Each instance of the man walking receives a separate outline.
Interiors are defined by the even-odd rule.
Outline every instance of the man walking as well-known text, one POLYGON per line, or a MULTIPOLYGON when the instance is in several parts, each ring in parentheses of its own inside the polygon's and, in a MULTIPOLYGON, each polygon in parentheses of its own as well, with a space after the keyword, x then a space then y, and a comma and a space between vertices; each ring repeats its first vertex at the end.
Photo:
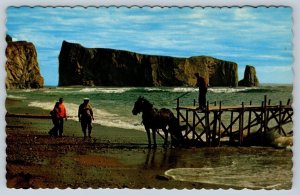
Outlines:
POLYGON ((56 136, 58 136, 59 126, 59 102, 56 102, 56 103, 52 111, 50 112, 52 120, 54 127, 48 132, 50 136, 58 137, 56 136))
POLYGON ((82 131, 84 135, 84 140, 86 137, 86 130, 88 127, 88 137, 91 138, 92 122, 92 120, 94 120, 92 107, 91 106, 89 103, 89 99, 88 98, 84 98, 84 102, 79 106, 78 113, 79 122, 81 122, 82 131))
POLYGON ((67 116, 66 109, 63 103, 64 101, 64 99, 63 98, 59 98, 58 111, 59 109, 58 116, 59 116, 58 121, 58 125, 59 137, 62 137, 63 133, 64 125, 64 119, 67 120, 67 116))
POLYGON ((198 99, 199 105, 199 109, 205 109, 206 105, 206 96, 208 85, 204 78, 205 77, 200 76, 199 73, 195 73, 195 75, 197 79, 196 87, 197 85, 199 88, 199 94, 198 99))

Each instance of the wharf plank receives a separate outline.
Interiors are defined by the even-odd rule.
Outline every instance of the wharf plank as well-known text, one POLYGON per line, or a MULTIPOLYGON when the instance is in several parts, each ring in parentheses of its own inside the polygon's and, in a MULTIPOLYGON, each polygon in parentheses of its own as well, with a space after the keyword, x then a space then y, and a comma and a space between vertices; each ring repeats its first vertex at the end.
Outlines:
MULTIPOLYGON (((236 105, 234 106, 221 106, 221 110, 224 111, 239 111, 242 109, 244 109, 246 111, 252 111, 259 110, 263 107, 259 105, 244 105, 244 107, 241 106, 243 105, 236 105)), ((179 106, 177 109, 181 110, 196 111, 200 111, 197 106, 179 106)), ((278 109, 281 107, 278 105, 268 105, 262 108, 270 109, 274 109, 274 110, 278 109)), ((220 110, 220 106, 209 106, 209 111, 218 111, 220 110)), ((284 109, 292 110, 292 106, 290 105, 283 105, 281 108, 284 109)))

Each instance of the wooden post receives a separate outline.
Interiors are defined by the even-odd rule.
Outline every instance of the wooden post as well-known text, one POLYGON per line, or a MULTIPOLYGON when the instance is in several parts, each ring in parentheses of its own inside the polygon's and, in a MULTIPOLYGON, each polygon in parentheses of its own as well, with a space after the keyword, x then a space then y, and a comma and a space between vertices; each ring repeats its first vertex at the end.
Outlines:
POLYGON ((212 145, 211 144, 210 139, 210 130, 209 115, 209 102, 207 101, 206 109, 204 113, 205 113, 205 126, 206 130, 205 128, 206 134, 206 141, 208 146, 212 145))
POLYGON ((180 116, 179 111, 180 113, 179 106, 179 98, 175 99, 177 100, 177 106, 176 104, 177 108, 176 106, 177 116, 177 122, 179 128, 180 125, 180 116))
POLYGON ((193 110, 193 120, 192 118, 193 122, 192 127, 193 127, 192 132, 192 139, 195 140, 196 128, 196 124, 195 126, 196 121, 195 123, 195 116, 196 118, 195 114, 196 116, 196 112, 197 111, 193 110))
POLYGON ((264 102, 261 102, 261 106, 260 121, 260 129, 259 127, 260 133, 259 131, 260 135, 260 144, 264 143, 263 142, 263 134, 264 120, 264 102))
MULTIPOLYGON (((248 118, 248 124, 247 137, 250 136, 251 124, 251 116, 252 112, 250 108, 248 118)), ((251 102, 250 100, 250 104, 251 106, 251 102)))
POLYGON ((188 117, 189 119, 188 114, 188 110, 186 110, 186 138, 188 138, 189 124, 188 117))
POLYGON ((229 138, 229 142, 232 143, 233 143, 234 139, 233 138, 232 132, 233 124, 232 125, 233 121, 233 111, 231 111, 230 126, 231 124, 230 128, 230 132, 229 135, 230 133, 229 138))
POLYGON ((278 123, 279 131, 280 135, 281 133, 285 134, 283 135, 286 136, 286 134, 282 128, 282 101, 280 101, 279 110, 279 123, 278 121, 279 125, 278 123))
MULTIPOLYGON (((263 108, 264 112, 264 120, 263 118, 264 123, 263 134, 263 139, 265 139, 267 130, 268 119, 267 104, 267 95, 265 95, 264 106, 264 110, 263 108)), ((263 144, 265 144, 264 142, 263 144)))
POLYGON ((220 100, 219 105, 219 118, 218 116, 219 122, 218 137, 218 146, 220 146, 221 132, 221 122, 222 110, 221 106, 222 104, 220 100))
POLYGON ((216 143, 216 130, 217 132, 216 128, 217 130, 218 115, 218 111, 213 111, 213 122, 212 137, 212 144, 215 145, 216 143))
POLYGON ((266 106, 267 100, 267 95, 264 95, 264 102, 266 106))
POLYGON ((242 145, 243 139, 243 126, 244 110, 244 102, 242 102, 242 108, 239 113, 239 145, 242 145))

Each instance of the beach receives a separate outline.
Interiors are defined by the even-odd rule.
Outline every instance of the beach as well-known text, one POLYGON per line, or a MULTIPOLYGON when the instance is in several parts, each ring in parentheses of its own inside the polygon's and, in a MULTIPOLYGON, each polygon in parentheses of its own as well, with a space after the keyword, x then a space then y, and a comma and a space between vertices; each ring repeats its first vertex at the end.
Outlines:
MULTIPOLYGON (((7 151, 7 176, 7 187, 12 188, 80 188, 128 188, 132 189, 149 188, 175 188, 179 189, 188 188, 218 188, 219 186, 205 184, 194 182, 184 182, 173 180, 163 174, 169 166, 168 162, 163 161, 163 156, 173 151, 167 151, 161 148, 155 150, 148 150, 146 144, 141 144, 127 143, 121 140, 110 139, 107 133, 102 133, 107 135, 102 140, 90 139, 83 140, 81 136, 64 136, 61 138, 50 137, 47 132, 41 133, 35 131, 35 128, 51 127, 45 119, 11 119, 7 118, 7 151)), ((65 125, 75 130, 79 130, 79 124, 73 121, 67 121, 65 125)), ((119 131, 115 129, 105 128, 95 124, 94 129, 98 129, 103 132, 108 131, 119 131)), ((139 134, 131 140, 140 139, 139 134)), ((110 137, 114 137, 113 132, 110 137)))
MULTIPOLYGON (((65 121, 64 137, 60 138, 49 137, 48 130, 53 127, 50 119, 6 117, 7 126, 6 130, 7 156, 7 187, 12 188, 90 188, 122 188, 139 189, 143 188, 192 189, 212 189, 227 188, 241 189, 245 187, 251 189, 290 189, 292 184, 292 152, 284 149, 275 149, 268 147, 238 147, 182 148, 164 149, 162 146, 163 140, 158 137, 158 149, 147 149, 147 139, 144 131, 134 130, 103 126, 99 124, 94 124, 91 139, 83 140, 83 135, 78 121, 72 120, 65 121)), ((7 98, 6 103, 7 112, 13 113, 48 114, 48 111, 35 107, 26 106, 22 100, 7 98)))
MULTIPOLYGON (((65 188, 69 187, 74 188, 139 188, 203 188, 205 185, 198 183, 181 182, 167 178, 164 174, 165 170, 159 162, 151 162, 151 158, 147 160, 153 151, 147 149, 145 136, 143 132, 134 131, 134 137, 131 132, 125 133, 123 129, 110 128, 99 125, 94 125, 94 131, 99 130, 102 136, 100 140, 94 138, 83 140, 79 123, 71 120, 65 122, 65 133, 69 131, 74 131, 74 135, 60 138, 50 137, 47 133, 51 126, 50 120, 44 119, 12 118, 6 117, 7 127, 6 129, 7 137, 6 141, 7 145, 7 186, 10 188, 65 188), (144 140, 144 144, 139 144, 140 140, 144 140), (126 139, 126 135, 132 138, 126 139), (41 129, 45 129, 43 133, 41 129)), ((16 101, 7 100, 8 110, 18 109, 20 102, 16 101)), ((165 152, 163 148, 159 148, 155 151, 158 158, 165 152)), ((25 112, 38 113, 36 109, 29 110, 25 112)))
MULTIPOLYGON (((238 189, 242 189, 242 186, 224 184, 216 183, 218 184, 176 180, 169 176, 165 175, 165 171, 173 167, 196 167, 200 164, 205 164, 205 162, 186 161, 182 162, 176 162, 177 158, 181 157, 176 155, 184 152, 184 156, 191 156, 203 151, 204 149, 191 148, 189 149, 170 149, 166 150, 161 147, 155 150, 149 150, 146 145, 131 144, 118 142, 119 143, 111 143, 107 140, 103 140, 99 141, 94 139, 82 141, 82 137, 65 136, 61 138, 53 138, 48 136, 47 133, 41 134, 34 131, 34 124, 43 123, 42 119, 27 120, 19 119, 12 122, 7 118, 8 123, 7 132, 7 182, 7 187, 12 188, 76 188, 122 188, 139 189, 143 188, 190 189, 217 189, 221 188, 226 189, 231 188, 238 189), (17 126, 22 122, 24 126, 17 126)), ((238 148, 207 148, 207 150, 216 154, 235 152, 240 152, 238 148)), ((292 182, 287 180, 287 184, 282 188, 282 185, 268 186, 277 189, 289 189, 292 182)), ((256 150, 244 148, 241 151, 250 155, 255 155, 256 150)), ((74 122, 67 123, 74 128, 79 125, 74 122)), ((253 185, 252 189, 262 189, 253 185)), ((215 157, 209 160, 216 161, 215 157)), ((287 152, 281 151, 282 155, 287 152)))

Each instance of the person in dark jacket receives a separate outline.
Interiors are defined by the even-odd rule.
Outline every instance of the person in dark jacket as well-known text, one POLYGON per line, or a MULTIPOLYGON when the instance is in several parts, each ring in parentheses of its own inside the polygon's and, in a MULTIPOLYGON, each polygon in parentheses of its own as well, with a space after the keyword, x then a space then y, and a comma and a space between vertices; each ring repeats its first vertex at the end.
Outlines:
POLYGON ((199 88, 199 95, 198 97, 199 109, 205 109, 206 105, 206 95, 208 87, 208 86, 207 82, 206 82, 204 77, 200 76, 199 73, 195 73, 195 75, 197 79, 196 87, 197 85, 199 88))
POLYGON ((92 120, 94 120, 92 107, 91 106, 89 103, 89 99, 88 98, 84 98, 84 102, 79 106, 78 113, 79 122, 81 122, 82 131, 84 135, 84 140, 86 137, 86 130, 88 127, 88 135, 89 139, 91 136, 92 124, 92 120))
POLYGON ((54 127, 48 132, 50 136, 58 137, 56 136, 58 136, 59 126, 59 112, 60 114, 59 102, 56 102, 56 103, 52 111, 50 112, 52 120, 54 127))

